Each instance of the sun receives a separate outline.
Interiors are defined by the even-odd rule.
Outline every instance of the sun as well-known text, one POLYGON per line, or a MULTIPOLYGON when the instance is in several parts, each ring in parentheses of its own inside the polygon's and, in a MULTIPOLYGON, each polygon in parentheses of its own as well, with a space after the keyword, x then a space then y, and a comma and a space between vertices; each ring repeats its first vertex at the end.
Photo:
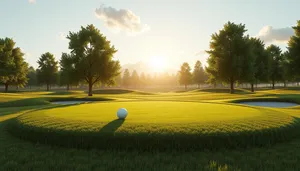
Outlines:
POLYGON ((149 61, 149 65, 150 69, 152 69, 153 72, 162 72, 166 70, 166 61, 164 57, 160 56, 155 56, 151 57, 149 61))

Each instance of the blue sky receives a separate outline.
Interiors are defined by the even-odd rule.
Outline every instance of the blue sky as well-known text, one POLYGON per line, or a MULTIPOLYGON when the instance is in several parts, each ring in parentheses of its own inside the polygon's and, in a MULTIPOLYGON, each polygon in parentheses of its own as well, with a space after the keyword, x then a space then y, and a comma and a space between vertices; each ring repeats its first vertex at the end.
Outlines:
POLYGON ((26 54, 25 58, 32 66, 37 67, 36 61, 41 54, 49 51, 55 55, 58 61, 62 52, 68 52, 68 40, 63 38, 70 31, 78 31, 80 27, 89 24, 94 24, 111 42, 118 50, 115 56, 123 65, 130 63, 134 64, 140 61, 152 63, 154 68, 159 65, 160 69, 177 69, 182 62, 189 62, 192 66, 197 59, 205 63, 206 55, 203 51, 208 49, 211 34, 222 28, 223 24, 229 21, 246 24, 247 32, 250 36, 259 36, 268 44, 273 43, 279 45, 284 50, 288 38, 292 33, 291 26, 295 25, 300 15, 299 7, 300 1, 296 0, 243 0, 180 0, 182 1, 161 0, 66 0, 0 0, 0 14, 1 18, 0 37, 11 37, 17 42, 17 46, 21 47, 26 54), (98 9, 98 18, 95 10, 98 9), (125 23, 123 16, 127 19, 125 23))

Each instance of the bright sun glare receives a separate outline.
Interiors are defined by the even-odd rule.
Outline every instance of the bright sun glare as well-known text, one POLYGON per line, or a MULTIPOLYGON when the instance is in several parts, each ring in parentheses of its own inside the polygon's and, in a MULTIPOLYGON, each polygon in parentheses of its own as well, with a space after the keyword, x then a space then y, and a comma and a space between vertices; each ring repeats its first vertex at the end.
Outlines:
POLYGON ((149 65, 150 65, 149 67, 155 72, 162 72, 166 70, 166 62, 164 57, 158 56, 154 56, 150 58, 149 65))

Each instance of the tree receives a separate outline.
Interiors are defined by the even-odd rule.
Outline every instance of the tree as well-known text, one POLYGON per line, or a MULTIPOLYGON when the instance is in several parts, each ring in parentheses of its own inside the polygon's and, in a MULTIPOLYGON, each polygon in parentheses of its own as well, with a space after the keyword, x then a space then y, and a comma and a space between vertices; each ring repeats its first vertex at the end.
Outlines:
POLYGON ((54 55, 48 52, 43 54, 42 54, 38 61, 37 62, 39 65, 37 72, 37 74, 38 82, 41 84, 46 84, 47 88, 47 91, 49 91, 50 87, 51 84, 55 84, 57 81, 58 63, 59 62, 55 61, 54 55))
POLYGON ((3 39, 0 39, 0 83, 4 84, 5 86, 5 92, 9 91, 8 90, 8 85, 24 86, 27 82, 28 65, 24 60, 23 56, 24 54, 22 53, 20 48, 18 47, 15 48, 15 43, 13 39, 7 38, 3 39))
POLYGON ((297 23, 297 25, 293 27, 294 31, 294 36, 291 36, 289 41, 288 43, 288 47, 287 47, 289 54, 287 59, 289 64, 290 69, 295 78, 300 78, 300 42, 300 20, 298 20, 297 23))
POLYGON ((125 69, 123 76, 122 85, 127 88, 130 84, 130 74, 128 69, 125 69))
POLYGON ((264 43, 259 39, 257 38, 252 38, 248 40, 250 41, 252 48, 251 46, 253 58, 254 64, 250 67, 253 67, 252 70, 253 71, 249 79, 251 86, 251 91, 254 92, 254 83, 256 83, 259 81, 268 81, 269 76, 270 64, 270 59, 267 52, 266 52, 264 43))
POLYGON ((144 72, 142 72, 140 76, 140 84, 143 86, 147 85, 147 81, 146 76, 144 72))
POLYGON ((27 76, 28 82, 28 84, 27 85, 29 86, 30 90, 32 86, 36 86, 37 84, 37 76, 36 71, 32 66, 30 67, 29 67, 27 76))
POLYGON ((230 84, 230 92, 234 94, 234 84, 238 81, 243 81, 244 79, 249 77, 249 70, 251 70, 252 60, 249 37, 244 35, 246 31, 245 25, 241 24, 237 24, 230 22, 225 24, 223 29, 216 33, 211 36, 210 49, 206 52, 209 54, 207 72, 211 75, 210 78, 212 80, 216 80, 230 84))
POLYGON ((62 53, 62 55, 60 61, 61 72, 60 73, 60 83, 61 85, 65 85, 67 86, 67 90, 69 90, 70 85, 77 85, 79 81, 79 79, 78 79, 74 64, 74 56, 73 58, 72 54, 62 53))
POLYGON ((135 69, 132 73, 130 80, 131 81, 131 85, 132 85, 136 88, 138 86, 140 81, 139 76, 136 70, 135 69))
POLYGON ((187 89, 187 85, 189 85, 190 84, 192 80, 192 76, 191 69, 188 63, 184 62, 186 63, 183 63, 179 72, 179 82, 180 84, 185 86, 185 90, 187 89))
POLYGON ((100 82, 103 84, 107 84, 111 82, 116 76, 120 74, 119 69, 120 71, 120 66, 119 61, 114 61, 113 56, 117 51, 110 43, 100 32, 94 25, 87 25, 87 27, 81 27, 81 30, 78 32, 70 32, 67 37, 70 41, 69 44, 69 48, 74 56, 74 66, 79 78, 87 83, 89 87, 88 91, 88 95, 92 97, 92 89, 94 84, 100 82))
POLYGON ((272 82, 272 89, 275 89, 275 82, 282 80, 283 76, 282 60, 283 60, 280 47, 277 46, 272 44, 273 45, 268 46, 267 49, 266 49, 269 55, 270 60, 271 60, 270 77, 270 78, 272 82))
POLYGON ((200 60, 196 61, 193 72, 193 82, 197 84, 198 86, 198 88, 200 88, 200 84, 206 83, 205 82, 206 80, 206 76, 204 70, 200 61, 198 61, 200 60))

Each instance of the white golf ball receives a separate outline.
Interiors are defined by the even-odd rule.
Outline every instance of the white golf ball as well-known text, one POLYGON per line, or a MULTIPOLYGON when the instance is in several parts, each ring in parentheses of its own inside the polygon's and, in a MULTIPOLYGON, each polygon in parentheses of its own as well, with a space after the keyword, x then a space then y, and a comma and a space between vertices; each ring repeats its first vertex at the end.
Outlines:
POLYGON ((119 110, 118 108, 117 115, 119 119, 125 119, 127 117, 128 113, 128 111, 124 108, 120 108, 119 110))

